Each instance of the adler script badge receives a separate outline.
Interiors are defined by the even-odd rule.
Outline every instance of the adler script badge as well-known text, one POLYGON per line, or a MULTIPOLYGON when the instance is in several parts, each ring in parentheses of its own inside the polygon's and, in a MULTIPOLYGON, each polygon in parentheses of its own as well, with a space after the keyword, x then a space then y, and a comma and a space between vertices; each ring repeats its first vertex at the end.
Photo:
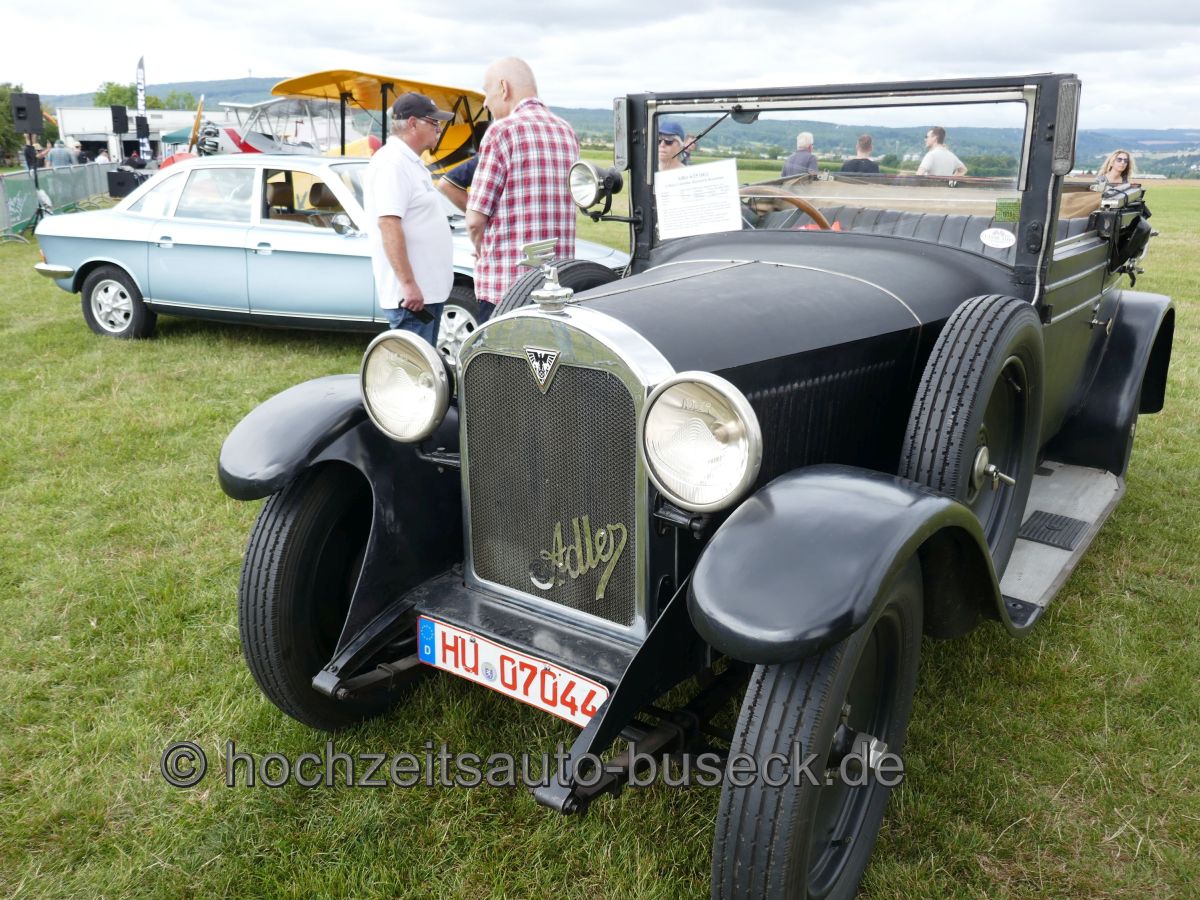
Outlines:
POLYGON ((556 369, 556 364, 560 355, 559 351, 533 347, 525 347, 525 352, 533 375, 542 393, 547 391, 556 369))

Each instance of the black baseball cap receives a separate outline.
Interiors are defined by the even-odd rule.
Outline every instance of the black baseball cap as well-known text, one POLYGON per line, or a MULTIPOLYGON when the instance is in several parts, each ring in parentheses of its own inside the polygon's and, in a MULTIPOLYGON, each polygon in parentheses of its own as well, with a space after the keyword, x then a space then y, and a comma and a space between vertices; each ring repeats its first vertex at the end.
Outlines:
POLYGON ((439 109, 433 101, 425 95, 415 92, 411 92, 400 95, 394 102, 392 108, 393 116, 399 119, 406 119, 410 117, 430 118, 442 121, 449 121, 454 118, 454 114, 439 109))

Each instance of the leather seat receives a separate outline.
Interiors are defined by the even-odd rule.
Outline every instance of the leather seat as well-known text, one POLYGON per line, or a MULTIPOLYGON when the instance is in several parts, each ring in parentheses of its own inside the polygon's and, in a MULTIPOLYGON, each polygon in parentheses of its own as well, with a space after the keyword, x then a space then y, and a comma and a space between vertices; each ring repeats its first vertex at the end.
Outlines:
POLYGON ((305 215, 295 212, 292 205, 293 199, 293 189, 290 183, 284 181, 270 182, 265 185, 265 206, 264 217, 273 221, 286 221, 304 222, 308 219, 305 215))
MULTIPOLYGON (((996 227, 1011 227, 1012 223, 998 221, 988 216, 910 212, 842 206, 834 206, 820 209, 830 223, 838 222, 842 230, 902 236, 965 249, 1006 262, 1012 262, 1015 247, 997 248, 984 245, 980 238, 983 231, 996 227)), ((1057 226, 1057 240, 1064 240, 1086 232, 1090 227, 1090 217, 1059 219, 1057 226)), ((797 210, 787 211, 788 224, 774 227, 802 227, 812 219, 797 210)), ((767 218, 780 215, 772 212, 767 218)))
POLYGON ((314 182, 310 189, 308 197, 308 205, 314 209, 324 212, 344 212, 343 207, 331 190, 323 182, 314 182))

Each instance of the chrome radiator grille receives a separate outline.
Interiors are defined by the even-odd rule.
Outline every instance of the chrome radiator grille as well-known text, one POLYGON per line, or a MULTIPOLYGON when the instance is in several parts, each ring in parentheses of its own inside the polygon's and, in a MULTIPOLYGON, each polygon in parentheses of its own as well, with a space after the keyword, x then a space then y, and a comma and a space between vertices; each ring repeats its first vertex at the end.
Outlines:
POLYGON ((475 572, 481 579, 623 625, 633 624, 636 606, 636 410, 628 389, 609 372, 563 364, 556 371, 545 394, 540 391, 525 358, 483 352, 470 360, 463 379, 471 550, 475 572))

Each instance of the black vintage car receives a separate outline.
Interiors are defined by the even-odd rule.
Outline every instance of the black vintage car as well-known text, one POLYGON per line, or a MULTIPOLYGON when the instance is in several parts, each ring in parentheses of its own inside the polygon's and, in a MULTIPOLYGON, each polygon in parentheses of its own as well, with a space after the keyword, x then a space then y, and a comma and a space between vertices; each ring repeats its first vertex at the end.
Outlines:
POLYGON ((1071 179, 1080 83, 1068 74, 973 80, 636 95, 615 102, 615 168, 578 163, 570 187, 580 206, 630 223, 634 257, 624 278, 591 263, 561 259, 515 283, 495 317, 465 344, 456 368, 410 334, 389 331, 370 344, 359 375, 315 379, 268 400, 238 424, 221 450, 220 483, 232 498, 268 498, 248 543, 238 602, 243 651, 262 692, 286 713, 321 730, 387 711, 421 674, 444 669, 577 723, 571 766, 535 796, 565 814, 626 783, 641 754, 716 752, 778 763, 788 777, 725 778, 713 847, 713 896, 849 896, 856 889, 878 832, 910 716, 922 636, 959 637, 988 619, 1017 636, 1032 628, 1121 497, 1138 416, 1163 406, 1175 316, 1170 299, 1132 290, 1151 232, 1141 188, 1099 190, 1071 179), (870 165, 809 167, 745 185, 730 151, 789 142, 805 131, 832 156, 851 157, 867 133, 870 165), (612 194, 628 184, 628 216, 610 215, 612 194), (718 718, 738 697, 742 702, 732 731, 718 718))

